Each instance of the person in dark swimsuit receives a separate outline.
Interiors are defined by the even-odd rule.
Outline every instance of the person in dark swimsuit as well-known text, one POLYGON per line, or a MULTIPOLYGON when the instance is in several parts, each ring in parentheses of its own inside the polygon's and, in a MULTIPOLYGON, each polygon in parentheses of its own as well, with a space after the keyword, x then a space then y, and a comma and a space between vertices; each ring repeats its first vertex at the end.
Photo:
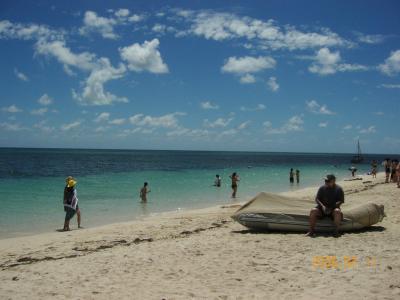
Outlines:
POLYGON ((294 183, 294 172, 292 167, 290 170, 289 177, 290 183, 294 183))
POLYGON ((385 183, 388 183, 389 182, 389 178, 391 171, 390 169, 391 165, 391 160, 388 158, 386 158, 384 162, 383 161, 383 165, 385 170, 386 180, 385 178, 385 183))
POLYGON ((334 222, 336 227, 334 232, 334 236, 339 236, 339 227, 343 217, 340 207, 344 202, 344 193, 342 188, 338 185, 336 185, 336 177, 332 174, 326 176, 325 181, 325 185, 321 186, 319 189, 315 199, 317 206, 310 211, 310 229, 307 235, 312 237, 315 236, 315 228, 316 222, 318 218, 330 217, 334 222))
POLYGON ((239 177, 235 171, 230 177, 232 181, 232 185, 231 186, 233 191, 232 194, 232 198, 236 198, 236 196, 238 185, 238 181, 240 181, 239 177))
MULTIPOLYGON (((76 212, 77 218, 78 228, 82 228, 81 225, 81 212, 79 206, 79 204, 77 204, 76 207, 76 212)), ((68 176, 65 181, 66 181, 66 185, 64 189, 64 194, 65 194, 68 187, 68 184, 70 180, 75 180, 72 176, 68 176)))

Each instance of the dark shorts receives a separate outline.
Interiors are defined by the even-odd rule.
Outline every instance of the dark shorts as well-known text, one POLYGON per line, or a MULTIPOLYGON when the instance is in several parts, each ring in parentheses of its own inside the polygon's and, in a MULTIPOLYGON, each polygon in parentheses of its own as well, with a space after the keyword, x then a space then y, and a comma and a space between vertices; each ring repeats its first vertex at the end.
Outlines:
POLYGON ((65 221, 70 221, 72 219, 76 212, 77 211, 69 207, 65 207, 66 214, 65 219, 65 221))
POLYGON ((238 187, 236 184, 232 184, 231 188, 232 186, 232 189, 234 189, 238 187))
MULTIPOLYGON (((321 207, 317 206, 314 208, 316 208, 320 211, 321 215, 321 217, 319 218, 323 219, 321 218, 326 218, 328 217, 332 219, 332 220, 334 219, 333 215, 334 209, 328 214, 324 213, 321 207)), ((343 218, 343 212, 342 214, 342 220, 343 218)))

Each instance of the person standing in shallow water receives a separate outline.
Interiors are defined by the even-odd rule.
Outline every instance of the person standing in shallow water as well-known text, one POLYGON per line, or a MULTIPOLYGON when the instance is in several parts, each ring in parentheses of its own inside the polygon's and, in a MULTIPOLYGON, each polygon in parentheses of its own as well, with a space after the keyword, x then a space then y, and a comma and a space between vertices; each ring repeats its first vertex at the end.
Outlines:
POLYGON ((290 170, 289 177, 290 183, 294 183, 294 172, 292 167, 290 170))
POLYGON ((221 180, 222 182, 221 176, 217 174, 216 177, 214 184, 214 186, 219 187, 221 187, 221 180))
POLYGON ((148 188, 148 184, 149 183, 145 182, 143 187, 141 188, 140 193, 141 202, 144 203, 148 202, 147 201, 147 194, 151 192, 150 191, 148 188))
POLYGON ((65 231, 69 231, 70 229, 69 225, 71 220, 77 211, 78 201, 76 188, 75 187, 77 182, 73 179, 70 179, 67 185, 64 190, 64 198, 63 202, 64 206, 64 210, 66 213, 64 225, 63 230, 65 231))
POLYGON ((231 185, 233 193, 232 191, 232 198, 236 198, 236 195, 238 186, 238 182, 240 181, 239 177, 235 171, 230 177, 232 182, 232 185, 231 185))
MULTIPOLYGON (((76 212, 77 218, 78 228, 82 228, 81 225, 81 211, 78 204, 76 206, 76 212)), ((67 187, 68 189, 68 184, 70 180, 74 180, 76 182, 74 178, 72 176, 68 176, 66 179, 66 185, 64 189, 64 196, 65 198, 65 194, 67 187)), ((65 206, 64 209, 66 212, 65 206)))
POLYGON ((297 185, 300 181, 300 172, 297 168, 296 170, 295 175, 296 177, 296 179, 297 185))

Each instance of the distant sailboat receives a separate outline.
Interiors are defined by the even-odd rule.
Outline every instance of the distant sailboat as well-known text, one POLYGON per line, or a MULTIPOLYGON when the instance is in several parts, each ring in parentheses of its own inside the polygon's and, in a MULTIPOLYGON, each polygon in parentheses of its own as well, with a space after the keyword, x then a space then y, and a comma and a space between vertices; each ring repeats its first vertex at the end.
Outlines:
POLYGON ((357 154, 352 158, 351 163, 358 164, 356 163, 361 163, 364 159, 361 153, 361 150, 359 141, 358 139, 357 146, 357 154))

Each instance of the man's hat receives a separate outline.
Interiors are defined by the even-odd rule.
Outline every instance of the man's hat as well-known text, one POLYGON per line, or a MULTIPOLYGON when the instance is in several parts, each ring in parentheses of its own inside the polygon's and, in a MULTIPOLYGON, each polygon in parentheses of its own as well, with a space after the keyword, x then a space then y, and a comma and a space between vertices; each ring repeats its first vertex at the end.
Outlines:
POLYGON ((331 174, 329 174, 325 176, 324 180, 327 182, 335 181, 336 179, 335 175, 331 174))

